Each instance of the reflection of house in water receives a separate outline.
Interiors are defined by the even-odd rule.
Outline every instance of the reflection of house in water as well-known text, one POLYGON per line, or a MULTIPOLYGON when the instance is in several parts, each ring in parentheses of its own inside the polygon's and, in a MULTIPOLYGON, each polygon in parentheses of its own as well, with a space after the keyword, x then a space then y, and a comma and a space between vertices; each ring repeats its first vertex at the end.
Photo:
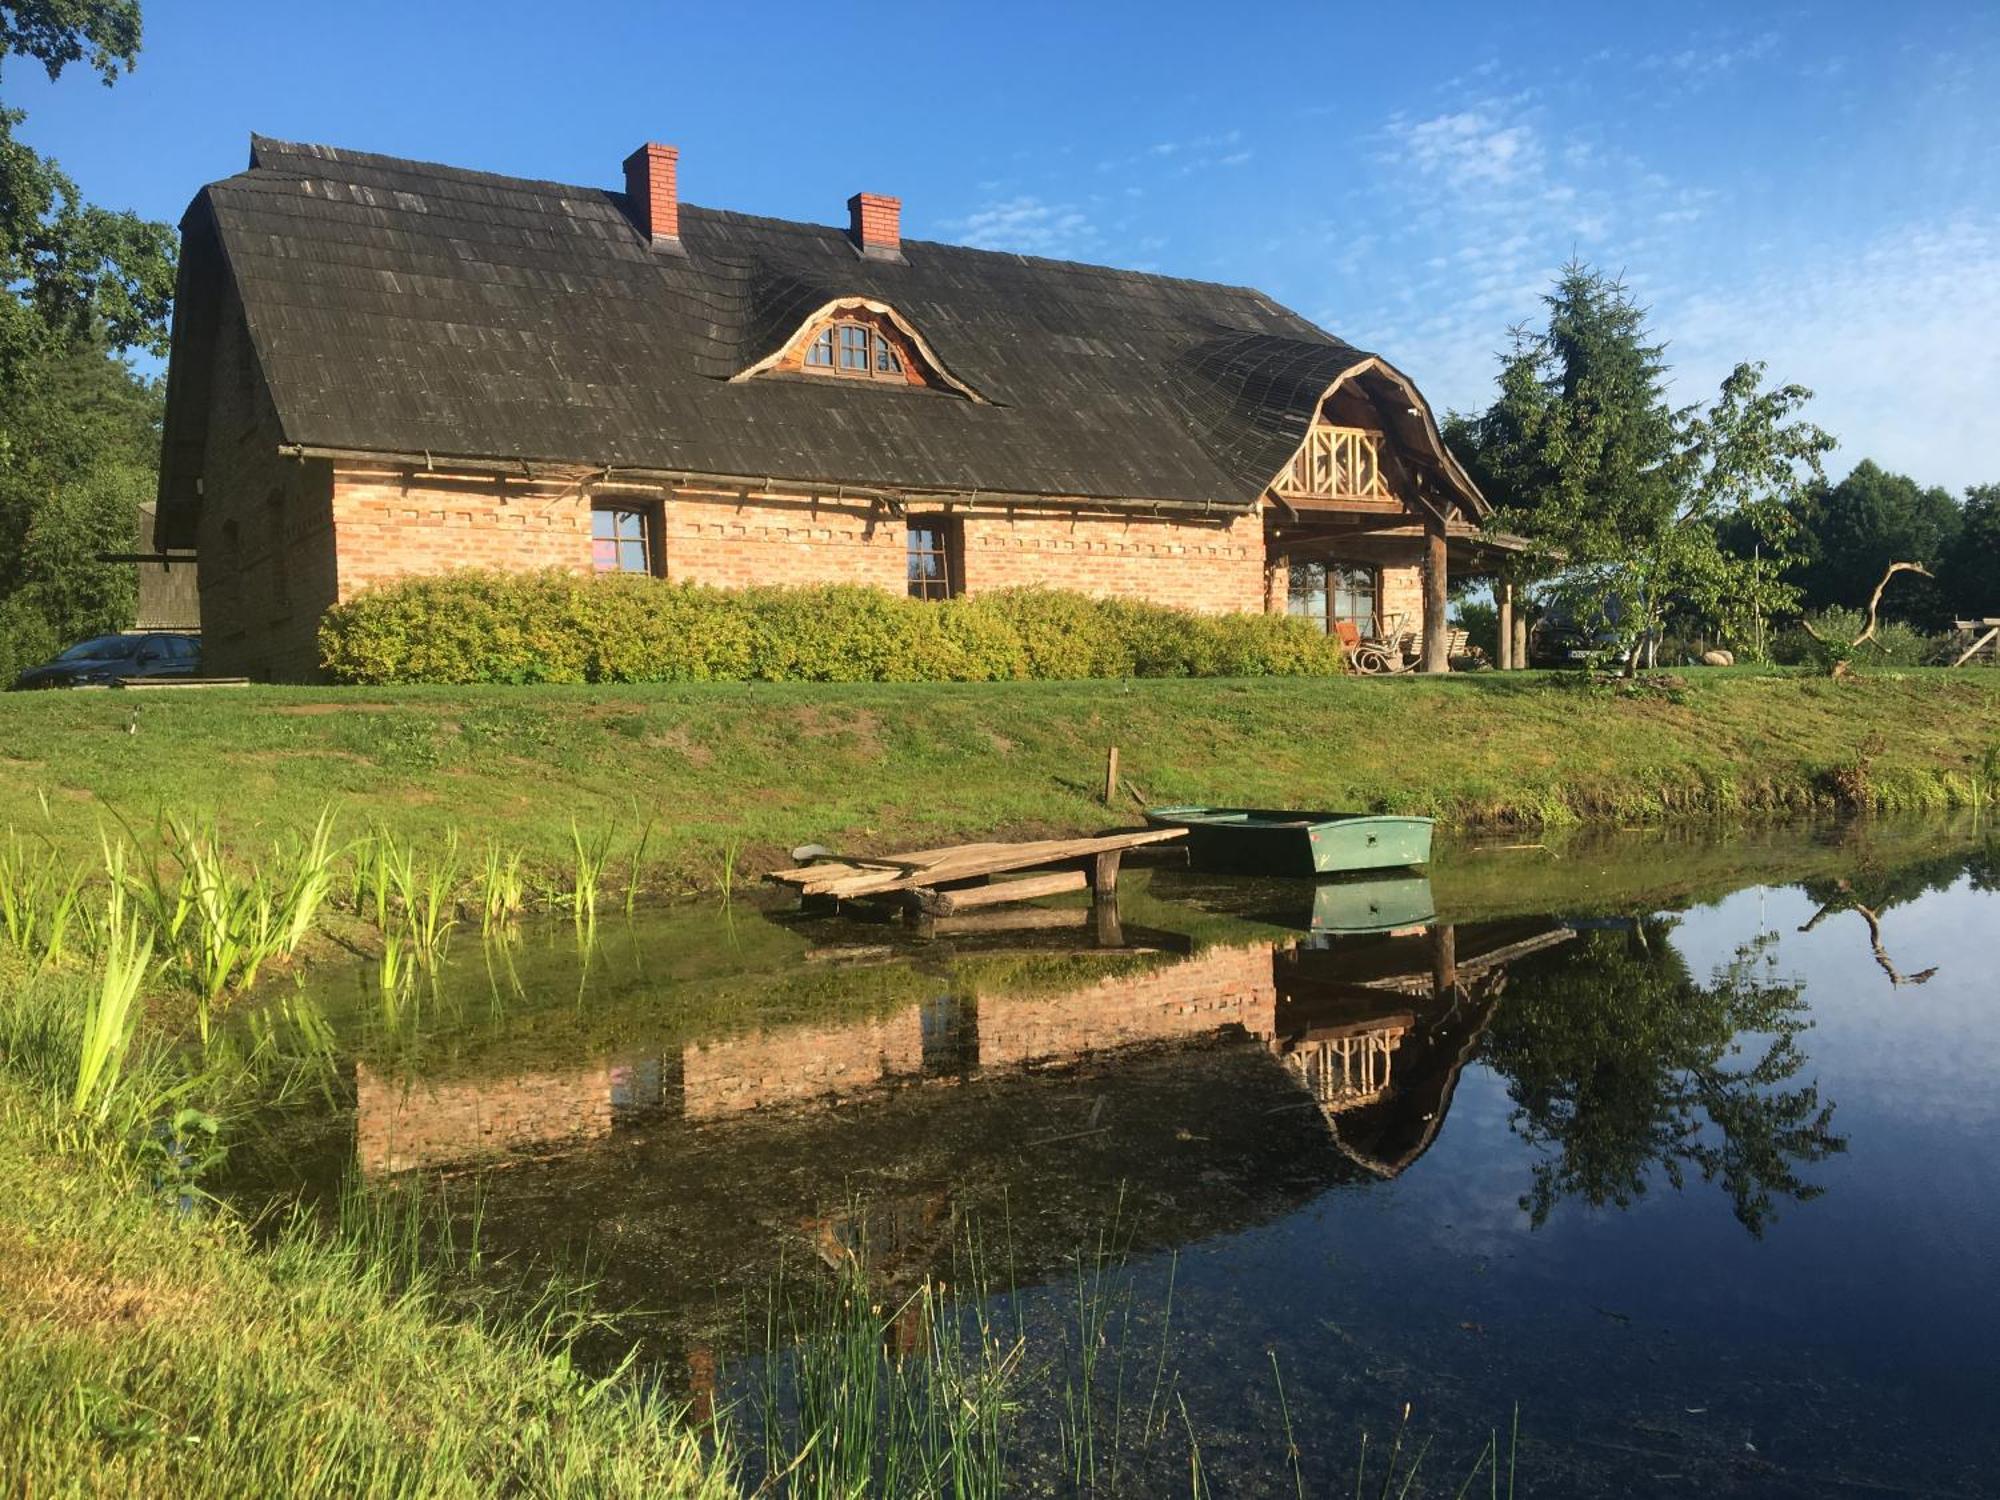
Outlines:
POLYGON ((1267 1221, 1336 1185, 1398 1172, 1427 1147, 1495 1001, 1507 960, 1567 936, 1566 929, 1523 923, 1479 928, 1419 927, 1335 939, 1218 944, 1175 954, 1170 934, 1124 931, 1145 952, 1051 953, 1056 973, 1099 964, 1096 977, 1050 989, 1047 967, 952 968, 932 997, 868 1019, 765 1028, 561 1071, 474 1082, 396 1082, 364 1069, 357 1076, 361 1164, 375 1172, 511 1152, 517 1167, 488 1180, 484 1234, 499 1249, 588 1240, 611 1301, 658 1307, 700 1294, 673 1316, 690 1335, 718 1311, 716 1287, 747 1291, 785 1254, 837 1255, 865 1240, 877 1267, 895 1279, 949 1274, 955 1225, 1005 1222, 1016 1274, 1031 1279, 1119 1219, 1139 1250, 1166 1248, 1267 1221))
POLYGON ((1275 954, 1278 1020, 1270 1043, 1316 1100, 1342 1155, 1373 1174, 1392 1177, 1411 1165, 1434 1141, 1457 1081, 1492 1015, 1505 983, 1507 963, 1572 938, 1571 929, 1542 922, 1514 922, 1404 930, 1336 949, 1294 947, 1275 954))
POLYGON ((1430 924, 1342 938, 1331 946, 1287 943, 1220 944, 1191 954, 1165 955, 1056 993, 961 994, 939 981, 945 992, 882 1017, 758 1030, 687 1043, 673 1056, 652 1055, 499 1079, 400 1080, 357 1065, 357 1149, 364 1171, 380 1172, 578 1146, 605 1138, 618 1125, 663 1115, 716 1124, 774 1109, 859 1100, 927 1080, 970 1078, 1068 1064, 1153 1045, 1249 1038, 1263 1044, 1313 1096, 1345 1153, 1375 1173, 1399 1170, 1427 1145, 1498 996, 1508 961, 1571 937, 1567 927, 1517 922, 1467 928, 1430 924), (1402 1137, 1415 1147, 1372 1151, 1402 1137))
POLYGON ((534 1072, 501 1079, 487 1077, 445 1081, 400 1079, 356 1062, 357 1156, 363 1171, 374 1174, 530 1151, 582 1145, 610 1134, 616 1112, 616 1070, 602 1063, 567 1071, 534 1072))

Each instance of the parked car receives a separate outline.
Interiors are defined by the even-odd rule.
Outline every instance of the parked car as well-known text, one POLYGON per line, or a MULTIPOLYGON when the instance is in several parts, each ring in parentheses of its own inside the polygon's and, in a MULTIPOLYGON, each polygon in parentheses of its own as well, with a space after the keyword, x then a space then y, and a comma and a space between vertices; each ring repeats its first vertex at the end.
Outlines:
POLYGON ((103 635, 72 646, 48 662, 23 670, 12 687, 22 689, 107 685, 124 678, 198 677, 201 666, 199 637, 170 633, 103 635))
POLYGON ((1600 666, 1620 656, 1625 640, 1618 624, 1624 611, 1616 598, 1606 601, 1603 619, 1586 625, 1560 603, 1550 605, 1530 629, 1528 645, 1529 663, 1533 667, 1600 666))

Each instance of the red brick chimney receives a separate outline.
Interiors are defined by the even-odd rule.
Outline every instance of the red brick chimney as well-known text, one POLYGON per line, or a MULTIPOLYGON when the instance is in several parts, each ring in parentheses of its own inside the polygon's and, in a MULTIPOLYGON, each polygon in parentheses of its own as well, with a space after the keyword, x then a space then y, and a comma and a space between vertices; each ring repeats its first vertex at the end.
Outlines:
POLYGON ((678 148, 650 142, 632 153, 623 164, 630 211, 639 228, 657 248, 679 250, 677 178, 678 148))
POLYGON ((858 192, 847 201, 851 218, 849 234, 859 252, 870 258, 900 261, 904 259, 900 246, 900 198, 858 192))

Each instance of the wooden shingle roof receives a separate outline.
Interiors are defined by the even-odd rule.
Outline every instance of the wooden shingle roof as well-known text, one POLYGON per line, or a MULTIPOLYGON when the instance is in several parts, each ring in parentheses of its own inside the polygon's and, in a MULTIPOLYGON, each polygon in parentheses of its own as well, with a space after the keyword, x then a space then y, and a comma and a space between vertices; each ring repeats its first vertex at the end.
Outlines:
POLYGON ((631 220, 624 195, 254 137, 250 169, 203 189, 184 220, 189 257, 219 256, 209 280, 233 282, 287 443, 311 448, 529 461, 969 493, 1251 507, 1294 450, 1329 384, 1368 357, 1254 290, 907 239, 902 263, 860 257, 843 230, 683 205, 680 255, 653 248, 631 220), (781 346, 816 309, 839 297, 869 297, 894 307, 982 402, 948 391, 798 376, 729 379, 781 346))

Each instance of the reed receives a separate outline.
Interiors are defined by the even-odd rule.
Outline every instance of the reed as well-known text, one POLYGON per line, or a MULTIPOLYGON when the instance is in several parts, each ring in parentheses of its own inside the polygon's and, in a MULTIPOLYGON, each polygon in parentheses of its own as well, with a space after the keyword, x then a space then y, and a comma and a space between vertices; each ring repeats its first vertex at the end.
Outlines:
POLYGON ((113 881, 130 895, 152 928, 166 964, 195 995, 202 1041, 211 1039, 211 1015, 227 993, 250 990, 267 964, 292 957, 312 930, 333 886, 332 814, 323 810, 309 835, 289 835, 272 846, 266 861, 235 862, 223 851, 211 825, 196 825, 173 816, 163 819, 152 842, 145 841, 126 823, 124 845, 104 839, 107 866, 114 870, 113 881))
POLYGON ((526 889, 522 853, 518 850, 503 850, 497 840, 489 840, 485 848, 478 878, 478 896, 483 933, 489 934, 519 917, 525 905, 526 889))
POLYGON ((419 968, 433 972, 441 961, 451 931, 456 925, 455 894, 459 863, 459 846, 455 832, 448 834, 444 851, 419 872, 413 860, 403 866, 406 883, 400 891, 409 933, 411 953, 419 968))
POLYGON ((648 849, 657 825, 657 816, 649 816, 642 826, 628 863, 624 905, 625 914, 629 918, 633 913, 642 890, 647 866, 648 849))
POLYGON ((737 881, 737 875, 742 846, 740 839, 732 838, 724 842, 714 872, 715 883, 722 905, 727 906, 733 903, 737 881))
POLYGON ((412 983, 416 970, 409 957, 405 932, 399 926, 384 931, 381 935, 381 948, 377 962, 378 987, 383 996, 391 1000, 399 1000, 412 983))
POLYGON ((571 823, 572 885, 568 900, 578 927, 594 925, 605 869, 608 862, 611 837, 608 829, 587 840, 573 818, 571 823))
POLYGON ((101 981, 85 1016, 70 1104, 74 1113, 91 1115, 101 1123, 107 1119, 132 1045, 138 998, 150 966, 154 939, 127 910, 127 895, 114 866, 104 926, 104 951, 101 957, 101 981))
POLYGON ((909 1496, 949 1495, 974 1500, 1009 1494, 1009 1448, 1024 1370, 1025 1343, 1000 1334, 979 1297, 951 1298, 931 1282, 892 1302, 878 1301, 859 1256, 831 1277, 800 1288, 781 1275, 769 1294, 763 1328, 765 1351, 751 1397, 761 1445, 756 1454, 763 1476, 757 1492, 813 1500, 864 1495, 909 1496))
POLYGON ((18 830, 10 827, 4 844, 0 844, 0 929, 11 946, 42 968, 64 961, 71 925, 80 910, 83 881, 82 869, 50 846, 37 849, 18 830))

